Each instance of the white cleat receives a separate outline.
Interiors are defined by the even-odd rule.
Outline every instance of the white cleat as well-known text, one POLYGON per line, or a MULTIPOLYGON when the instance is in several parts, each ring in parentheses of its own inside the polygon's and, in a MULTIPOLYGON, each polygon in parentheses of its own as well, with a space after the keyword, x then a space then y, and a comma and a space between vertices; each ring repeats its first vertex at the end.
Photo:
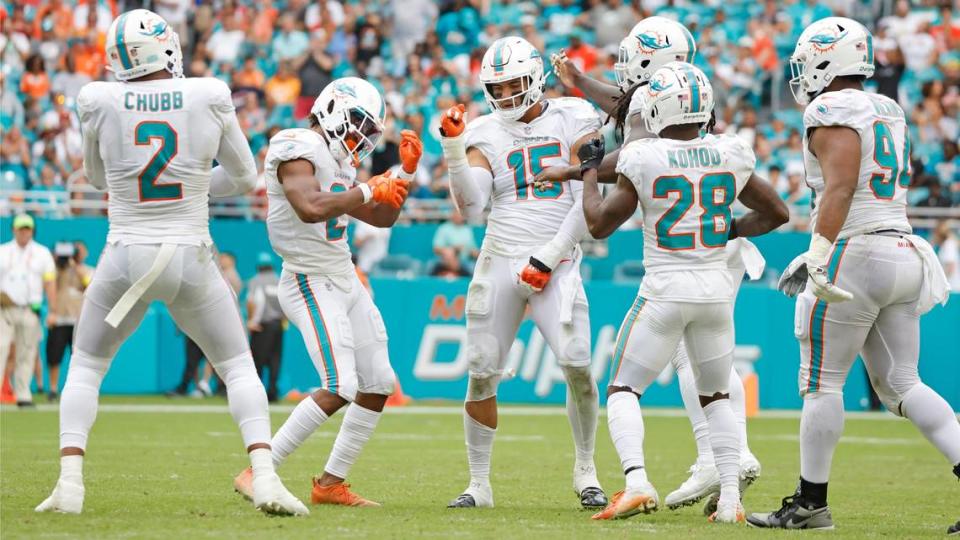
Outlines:
POLYGON ((494 507, 494 501, 492 493, 492 488, 489 484, 485 484, 472 480, 466 490, 454 500, 447 504, 447 508, 490 508, 494 507))
POLYGON ((714 523, 745 523, 745 513, 740 501, 736 501, 732 504, 727 504, 719 503, 716 512, 711 515, 707 520, 714 523))
POLYGON ((310 514, 308 508, 287 490, 276 473, 267 475, 255 476, 252 481, 254 507, 267 514, 276 515, 292 515, 297 516, 310 514))
MULTIPOLYGON (((741 455, 741 460, 739 476, 739 487, 741 500, 746 489, 756 481, 760 477, 761 469, 760 463, 752 453, 746 453, 741 455)), ((711 494, 704 506, 703 513, 706 516, 710 516, 717 511, 717 506, 719 498, 719 491, 711 494)))
POLYGON ((709 495, 715 494, 719 495, 720 489, 720 478, 714 463, 702 464, 698 462, 689 468, 691 475, 679 488, 667 495, 665 502, 669 509, 673 510, 696 503, 709 495))
POLYGON ((80 483, 69 482, 59 479, 52 493, 52 494, 35 508, 35 512, 53 512, 77 514, 81 514, 84 498, 84 486, 80 483))

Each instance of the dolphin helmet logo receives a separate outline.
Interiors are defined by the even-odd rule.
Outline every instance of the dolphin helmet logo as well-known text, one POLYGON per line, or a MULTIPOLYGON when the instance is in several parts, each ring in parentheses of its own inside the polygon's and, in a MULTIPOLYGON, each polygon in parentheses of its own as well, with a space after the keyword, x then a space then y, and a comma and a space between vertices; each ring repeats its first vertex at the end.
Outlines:
POLYGON ((635 36, 639 43, 640 51, 646 54, 651 54, 657 51, 670 47, 669 39, 653 31, 649 31, 638 34, 635 36))
POLYGON ((167 37, 167 33, 168 25, 163 20, 157 19, 150 20, 143 24, 143 28, 139 29, 138 31, 141 35, 155 38, 159 41, 165 41, 167 37))
POLYGON ((836 45, 836 43, 845 37, 847 33, 846 29, 832 28, 828 30, 814 35, 809 38, 809 43, 820 52, 825 52, 833 49, 836 45))
POLYGON ((672 87, 673 83, 666 81, 663 75, 658 75, 651 80, 648 85, 648 93, 651 98, 666 90, 672 87))
POLYGON ((339 82, 334 85, 333 89, 335 94, 339 96, 349 96, 357 99, 357 94, 355 89, 350 85, 344 82, 339 82))

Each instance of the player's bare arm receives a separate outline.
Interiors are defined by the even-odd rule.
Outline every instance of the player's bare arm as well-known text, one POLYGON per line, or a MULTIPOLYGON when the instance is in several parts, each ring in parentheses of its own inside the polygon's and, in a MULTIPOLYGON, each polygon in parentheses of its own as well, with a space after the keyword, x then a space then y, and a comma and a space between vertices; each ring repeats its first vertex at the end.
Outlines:
POLYGON ((860 160, 851 157, 860 155, 861 145, 859 134, 851 128, 842 126, 827 126, 814 128, 809 135, 809 150, 819 161, 823 174, 825 189, 821 200, 817 202, 820 208, 815 232, 832 243, 835 241, 846 219, 858 183, 860 168, 860 160))
POLYGON ((315 223, 332 219, 351 212, 372 200, 399 209, 407 195, 407 181, 380 174, 366 183, 343 192, 321 192, 317 185, 313 166, 308 160, 298 159, 282 163, 278 169, 278 179, 283 186, 285 195, 300 219, 307 223, 315 223))
POLYGON ((593 78, 582 73, 576 65, 566 56, 565 51, 551 55, 551 63, 561 83, 568 88, 575 88, 579 90, 602 110, 608 114, 612 114, 622 93, 619 87, 593 78))
MULTIPOLYGON (((569 180, 581 180, 580 165, 571 164, 570 166, 558 166, 544 168, 534 179, 534 185, 538 187, 549 187, 550 182, 569 180)), ((619 176, 615 169, 620 152, 619 147, 604 156, 600 165, 596 170, 598 183, 607 184, 617 184, 619 176)), ((644 127, 641 114, 633 114, 627 120, 631 127, 628 138, 624 142, 624 144, 650 136, 644 127)))
POLYGON ((638 196, 632 182, 621 174, 614 190, 604 199, 600 193, 597 181, 597 168, 603 160, 603 141, 598 137, 580 148, 579 153, 584 183, 583 196, 583 212, 590 234, 595 238, 600 239, 608 237, 633 215, 639 202, 638 196))
POLYGON ((789 221, 789 210, 774 188, 764 179, 753 173, 738 196, 738 200, 752 211, 732 221, 730 231, 730 238, 759 236, 780 227, 789 221))

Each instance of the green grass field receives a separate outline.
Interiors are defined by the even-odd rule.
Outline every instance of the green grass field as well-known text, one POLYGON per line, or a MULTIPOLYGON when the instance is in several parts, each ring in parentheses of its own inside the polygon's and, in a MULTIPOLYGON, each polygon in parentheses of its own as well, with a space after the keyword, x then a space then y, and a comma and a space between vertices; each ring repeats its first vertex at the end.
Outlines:
MULTIPOLYGON (((446 510, 443 506, 465 486, 467 477, 461 418, 454 407, 418 407, 387 413, 349 479, 358 493, 385 504, 379 509, 313 507, 310 517, 268 519, 232 491, 231 478, 247 464, 240 438, 227 412, 205 407, 222 402, 169 401, 108 398, 93 431, 85 465, 86 493, 84 512, 81 516, 37 514, 32 511, 54 485, 58 472, 57 443, 58 419, 55 410, 21 411, 5 408, 0 416, 0 535, 3 539, 84 537, 89 538, 320 538, 623 538, 656 533, 669 538, 790 538, 818 533, 778 532, 708 524, 697 506, 614 522, 594 522, 579 507, 571 488, 572 442, 567 421, 559 409, 512 409, 502 416, 495 449, 493 478, 497 508, 469 511, 446 510), (141 409, 154 404, 178 406, 179 411, 149 412, 141 409)), ((833 464, 831 503, 837 528, 830 538, 898 538, 943 537, 947 525, 960 518, 960 489, 944 459, 904 420, 873 416, 850 418, 833 464)), ((749 421, 751 446, 763 465, 763 477, 745 494, 746 511, 772 510, 795 487, 798 464, 798 418, 761 418, 749 421)), ((663 497, 683 480, 695 454, 688 421, 683 417, 661 415, 646 417, 646 457, 651 479, 663 497)), ((339 424, 339 417, 325 426, 282 467, 281 475, 294 493, 308 501, 311 475, 321 471, 339 424)), ((598 469, 609 495, 623 486, 617 459, 602 418, 598 441, 598 469)), ((286 412, 273 413, 274 429, 286 418, 286 412)))

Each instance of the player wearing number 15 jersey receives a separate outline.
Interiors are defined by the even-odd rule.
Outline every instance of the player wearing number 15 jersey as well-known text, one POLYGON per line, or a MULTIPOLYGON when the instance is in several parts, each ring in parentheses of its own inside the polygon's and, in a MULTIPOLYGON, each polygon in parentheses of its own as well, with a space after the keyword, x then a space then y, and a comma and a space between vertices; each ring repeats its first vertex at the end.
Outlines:
POLYGON ((929 243, 912 233, 906 214, 907 191, 910 181, 910 138, 902 108, 891 99, 863 91, 863 80, 874 73, 873 40, 869 31, 856 21, 837 17, 817 21, 802 32, 790 61, 794 76, 790 83, 797 103, 807 106, 804 115, 804 155, 807 184, 815 191, 811 247, 788 266, 778 285, 788 296, 797 296, 794 333, 800 344, 800 393, 803 399, 800 433, 800 484, 798 493, 784 499, 779 511, 752 515, 747 519, 753 526, 788 528, 834 528, 827 500, 827 488, 833 453, 843 429, 843 388, 848 371, 859 354, 884 405, 891 413, 908 418, 945 457, 960 478, 960 425, 948 403, 918 378, 919 317, 949 296, 949 285, 929 243))
POLYGON ((238 424, 254 470, 254 505, 268 514, 307 514, 307 508, 287 491, 274 470, 270 449, 270 426, 267 397, 255 369, 235 296, 217 268, 207 222, 209 195, 241 195, 254 187, 256 175, 254 160, 235 115, 227 85, 215 79, 182 77, 182 57, 177 35, 159 15, 140 9, 121 14, 108 30, 106 49, 109 65, 119 82, 95 82, 84 86, 77 99, 83 137, 85 173, 93 185, 109 191, 109 232, 106 246, 85 297, 77 327, 72 357, 60 404, 61 475, 53 492, 36 510, 80 513, 84 495, 82 465, 89 432, 96 418, 99 387, 119 347, 138 326, 152 300, 164 301, 179 327, 199 345, 226 385, 231 413, 238 424), (214 158, 221 164, 211 171, 214 158))
POLYGON ((643 425, 639 399, 674 355, 682 338, 685 342, 704 415, 709 426, 710 440, 720 481, 720 495, 712 521, 731 522, 744 520, 739 498, 740 435, 728 395, 734 342, 732 301, 736 291, 725 248, 730 238, 763 234, 788 220, 787 208, 770 185, 754 176, 755 157, 750 147, 735 135, 700 135, 713 110, 713 90, 702 71, 685 62, 671 62, 654 72, 648 85, 634 94, 648 131, 659 138, 632 141, 621 149, 616 169, 620 177, 614 192, 603 201, 597 186, 597 170, 603 156, 601 141, 590 141, 581 150, 581 173, 584 177, 584 213, 591 232, 596 239, 608 236, 641 207, 644 221, 643 259, 646 272, 637 297, 619 332, 607 395, 608 427, 626 476, 626 485, 594 519, 614 519, 657 510, 660 498, 647 478, 643 449, 643 425), (730 207, 737 198, 754 211, 733 221, 730 207))
POLYGON ((602 507, 607 501, 597 478, 593 459, 598 408, 598 390, 590 369, 591 352, 588 307, 580 276, 580 240, 586 231, 581 209, 581 185, 561 181, 546 189, 534 188, 532 178, 546 166, 575 163, 577 150, 584 141, 596 135, 601 123, 596 112, 590 104, 577 98, 542 99, 545 76, 541 54, 528 42, 515 36, 496 40, 482 58, 480 77, 492 113, 473 120, 464 131, 463 105, 449 109, 443 119, 441 130, 453 197, 460 211, 472 220, 480 216, 489 201, 491 205, 486 234, 469 289, 466 304, 469 381, 463 417, 471 478, 469 486, 449 507, 493 506, 492 488, 489 483, 490 460, 497 423, 496 393, 518 328, 529 305, 532 318, 558 360, 567 382, 567 409, 575 441, 574 489, 583 507, 602 507))

